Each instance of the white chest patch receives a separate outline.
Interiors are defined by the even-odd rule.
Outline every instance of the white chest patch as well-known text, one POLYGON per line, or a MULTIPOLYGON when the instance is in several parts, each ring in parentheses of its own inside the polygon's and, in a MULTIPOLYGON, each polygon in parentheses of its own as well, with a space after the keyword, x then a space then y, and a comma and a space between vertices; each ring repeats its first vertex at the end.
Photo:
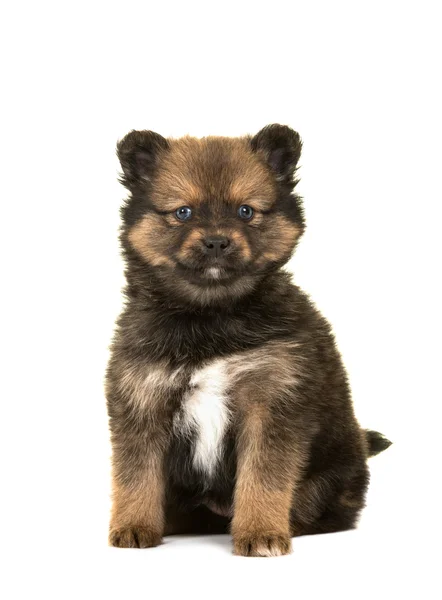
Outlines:
POLYGON ((270 393, 283 393, 297 384, 300 368, 294 357, 293 352, 299 345, 295 342, 279 342, 272 342, 255 349, 235 353, 208 363, 193 373, 190 380, 190 389, 184 396, 181 410, 175 417, 174 427, 176 435, 195 436, 194 454, 192 458, 194 467, 209 479, 213 476, 222 454, 224 438, 231 420, 233 406, 229 405, 229 395, 241 379, 249 377, 255 372, 260 372, 261 380, 264 376, 270 393))
POLYGON ((186 393, 183 402, 183 408, 175 423, 176 432, 186 435, 194 432, 196 436, 193 459, 194 467, 209 477, 213 475, 222 452, 223 439, 230 420, 230 414, 227 395, 229 380, 227 369, 227 360, 218 359, 195 372, 192 376, 190 382, 191 389, 186 393))

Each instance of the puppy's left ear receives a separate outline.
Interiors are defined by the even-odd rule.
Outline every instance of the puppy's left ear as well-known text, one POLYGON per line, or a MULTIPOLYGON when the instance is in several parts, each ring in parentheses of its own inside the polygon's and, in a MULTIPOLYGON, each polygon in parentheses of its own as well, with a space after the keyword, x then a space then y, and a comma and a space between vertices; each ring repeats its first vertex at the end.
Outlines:
POLYGON ((251 143, 252 149, 263 158, 275 174, 278 180, 293 186, 297 183, 294 180, 294 174, 301 154, 302 142, 299 134, 287 126, 277 124, 273 124, 265 127, 261 130, 252 138, 251 143))
POLYGON ((142 184, 153 175, 160 159, 161 155, 169 149, 169 142, 162 136, 155 132, 146 130, 140 131, 133 130, 129 133, 121 140, 117 143, 117 154, 121 164, 123 172, 123 176, 121 181, 127 188, 131 189, 138 184, 142 184))

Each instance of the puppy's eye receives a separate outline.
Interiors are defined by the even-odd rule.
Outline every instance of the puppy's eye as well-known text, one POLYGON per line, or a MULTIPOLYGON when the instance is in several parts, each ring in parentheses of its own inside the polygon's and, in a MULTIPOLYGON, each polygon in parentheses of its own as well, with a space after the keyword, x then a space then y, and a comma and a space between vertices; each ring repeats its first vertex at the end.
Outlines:
POLYGON ((241 219, 246 220, 250 220, 252 217, 254 213, 253 208, 248 205, 241 205, 238 210, 238 215, 241 219))
POLYGON ((192 211, 190 207, 184 206, 179 208, 175 211, 176 218, 181 221, 185 221, 190 219, 192 215, 192 211))

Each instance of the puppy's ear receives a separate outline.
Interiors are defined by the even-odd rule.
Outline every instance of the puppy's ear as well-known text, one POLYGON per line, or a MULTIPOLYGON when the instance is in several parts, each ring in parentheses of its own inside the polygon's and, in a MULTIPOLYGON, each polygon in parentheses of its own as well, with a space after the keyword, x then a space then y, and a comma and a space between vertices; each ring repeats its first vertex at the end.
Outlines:
POLYGON ((297 164, 301 154, 302 142, 299 134, 287 126, 277 124, 273 124, 265 127, 261 130, 252 138, 251 143, 252 149, 258 154, 262 156, 275 174, 278 180, 291 185, 297 184, 293 179, 297 164))
POLYGON ((129 189, 135 185, 140 183, 144 180, 148 180, 152 175, 157 165, 160 155, 169 149, 169 143, 165 138, 155 132, 146 130, 140 131, 133 130, 124 137, 117 145, 117 155, 120 161, 123 172, 122 183, 129 189))

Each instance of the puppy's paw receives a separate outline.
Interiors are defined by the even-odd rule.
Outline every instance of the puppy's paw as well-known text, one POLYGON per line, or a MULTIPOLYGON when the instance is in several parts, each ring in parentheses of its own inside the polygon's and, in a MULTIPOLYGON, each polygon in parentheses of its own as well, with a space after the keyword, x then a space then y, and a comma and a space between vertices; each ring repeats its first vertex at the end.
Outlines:
POLYGON ((112 529, 109 536, 109 544, 112 546, 122 548, 147 548, 156 546, 160 544, 162 539, 160 534, 153 532, 150 528, 141 526, 131 526, 131 527, 116 529, 112 529))
POLYGON ((250 534, 238 536, 234 536, 233 541, 233 551, 235 555, 258 557, 268 557, 285 555, 291 553, 291 540, 289 536, 260 533, 261 534, 250 534))

